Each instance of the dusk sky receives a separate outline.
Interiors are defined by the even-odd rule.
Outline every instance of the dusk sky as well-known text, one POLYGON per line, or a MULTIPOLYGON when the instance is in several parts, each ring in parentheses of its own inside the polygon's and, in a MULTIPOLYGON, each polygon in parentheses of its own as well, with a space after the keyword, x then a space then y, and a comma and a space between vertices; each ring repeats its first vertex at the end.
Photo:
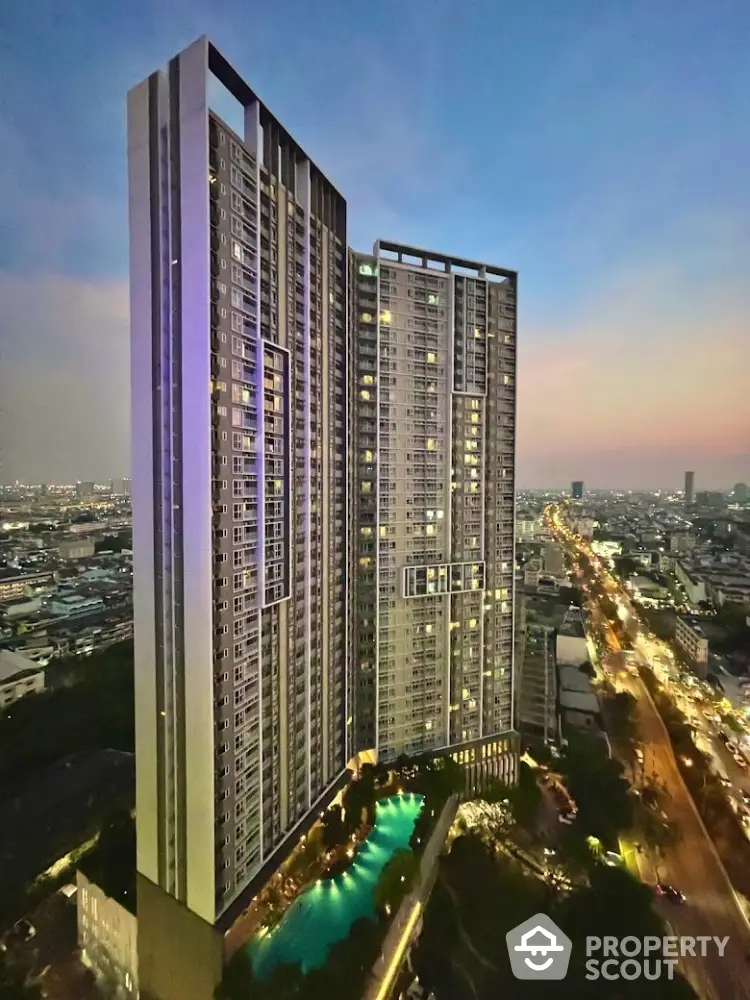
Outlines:
POLYGON ((522 487, 558 486, 577 478, 594 487, 680 487, 684 469, 696 470, 696 488, 726 487, 750 477, 750 7, 748 0, 525 0, 380 0, 376 3, 297 0, 169 0, 115 4, 32 0, 0 6, 0 481, 57 482, 127 475, 129 467, 129 383, 125 91, 203 33, 212 39, 348 199, 351 245, 365 250, 380 236, 520 270, 518 484, 522 487))

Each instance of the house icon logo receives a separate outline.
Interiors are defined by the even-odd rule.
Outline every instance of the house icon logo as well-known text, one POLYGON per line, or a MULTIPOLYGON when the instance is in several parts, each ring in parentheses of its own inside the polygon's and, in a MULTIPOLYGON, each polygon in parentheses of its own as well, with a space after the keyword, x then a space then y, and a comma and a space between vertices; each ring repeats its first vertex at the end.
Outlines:
POLYGON ((538 913, 507 933, 506 940, 513 974, 517 979, 528 980, 561 980, 566 976, 572 948, 572 942, 546 914, 538 913))

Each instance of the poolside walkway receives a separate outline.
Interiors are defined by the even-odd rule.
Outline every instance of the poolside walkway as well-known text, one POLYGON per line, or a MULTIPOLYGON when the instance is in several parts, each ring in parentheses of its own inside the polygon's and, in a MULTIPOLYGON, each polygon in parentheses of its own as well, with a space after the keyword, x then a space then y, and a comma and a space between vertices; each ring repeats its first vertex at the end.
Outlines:
POLYGON ((422 913, 433 888, 438 872, 438 859, 455 816, 458 805, 458 796, 453 796, 446 804, 422 856, 419 883, 403 901, 386 935, 380 956, 373 967, 363 995, 363 1000, 387 1000, 415 933, 420 926, 422 913))

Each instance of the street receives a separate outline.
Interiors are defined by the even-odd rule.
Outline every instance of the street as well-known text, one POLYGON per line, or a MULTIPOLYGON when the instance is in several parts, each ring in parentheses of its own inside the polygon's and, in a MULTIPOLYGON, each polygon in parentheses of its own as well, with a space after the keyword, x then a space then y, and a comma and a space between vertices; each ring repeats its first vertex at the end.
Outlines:
POLYGON ((654 877, 645 880, 668 882, 684 892, 687 902, 680 907, 661 901, 657 906, 678 935, 713 935, 730 938, 722 959, 714 952, 704 959, 684 958, 684 973, 703 995, 717 1000, 750 996, 750 966, 746 959, 750 943, 750 930, 718 858, 697 814, 691 797, 678 771, 667 732, 659 715, 638 675, 629 673, 618 683, 636 698, 638 731, 644 745, 644 773, 651 775, 667 790, 663 807, 669 820, 679 827, 681 838, 675 846, 664 851, 663 857, 646 855, 645 875, 652 869, 654 877))
MULTIPOLYGON (((750 926, 679 772, 667 730, 642 680, 636 671, 619 668, 610 675, 618 689, 628 691, 636 700, 636 724, 644 755, 642 773, 664 789, 663 808, 669 821, 677 825, 681 835, 679 842, 661 853, 650 852, 646 844, 634 846, 633 857, 627 858, 632 868, 634 860, 643 881, 651 883, 665 882, 677 887, 687 898, 682 906, 660 900, 656 905, 677 935, 729 937, 723 958, 713 951, 704 958, 685 957, 681 962, 683 972, 700 995, 711 1000, 750 997, 750 926)), ((609 648, 619 648, 611 627, 595 598, 589 595, 590 623, 607 639, 609 648)), ((650 667, 651 644, 641 638, 635 645, 638 662, 650 667)), ((577 546, 577 540, 553 517, 551 524, 569 545, 577 546)), ((604 579, 606 591, 613 595, 619 590, 607 575, 604 579)), ((722 761, 728 755, 733 766, 732 781, 741 770, 723 747, 722 761)))

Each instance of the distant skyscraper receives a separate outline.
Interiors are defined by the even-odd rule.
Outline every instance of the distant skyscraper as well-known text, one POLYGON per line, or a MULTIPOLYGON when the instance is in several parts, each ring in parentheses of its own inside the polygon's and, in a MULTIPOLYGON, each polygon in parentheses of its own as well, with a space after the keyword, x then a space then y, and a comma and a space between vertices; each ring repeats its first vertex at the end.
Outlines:
POLYGON ((573 481, 571 485, 571 497, 574 499, 582 499, 584 491, 584 481, 573 481))
POLYGON ((732 500, 736 503, 746 503, 750 494, 748 487, 745 483, 740 482, 735 484, 732 491, 732 500))
POLYGON ((694 483, 695 475, 693 471, 687 471, 685 474, 684 499, 684 506, 689 507, 693 505, 694 501, 694 483))
POLYGON ((78 481, 76 484, 76 496, 83 498, 93 497, 95 484, 90 481, 78 481))
POLYGON ((343 198, 220 54, 203 37, 130 92, 128 100, 132 370, 139 956, 141 995, 154 1000, 209 1000, 221 973, 222 934, 340 785, 350 750, 346 647, 347 563, 346 205, 343 198), (213 73, 244 107, 244 135, 235 134, 208 106, 208 73, 213 73))
POLYGON ((514 515, 516 374, 516 272, 380 241, 371 254, 350 254, 351 381, 352 385, 353 552, 352 651, 356 674, 356 732, 359 747, 376 746, 381 759, 392 760, 402 754, 452 751, 477 780, 484 774, 513 777, 516 753, 513 712, 514 515))

